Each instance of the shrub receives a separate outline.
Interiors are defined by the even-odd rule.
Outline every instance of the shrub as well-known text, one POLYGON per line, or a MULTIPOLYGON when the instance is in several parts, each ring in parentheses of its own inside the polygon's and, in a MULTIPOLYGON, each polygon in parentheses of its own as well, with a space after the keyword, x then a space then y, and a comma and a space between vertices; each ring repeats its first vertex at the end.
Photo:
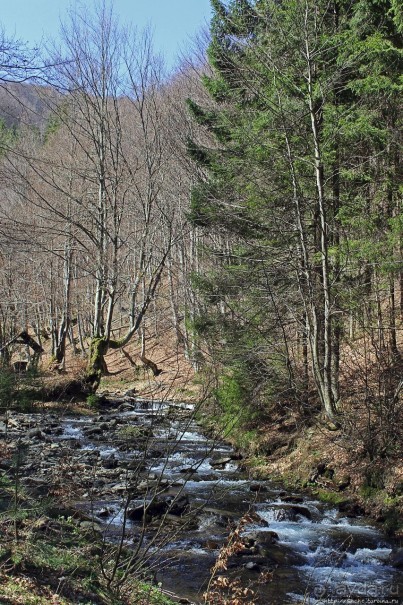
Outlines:
POLYGON ((100 402, 100 398, 95 394, 89 394, 86 399, 86 402, 88 406, 92 408, 96 408, 98 407, 100 402))

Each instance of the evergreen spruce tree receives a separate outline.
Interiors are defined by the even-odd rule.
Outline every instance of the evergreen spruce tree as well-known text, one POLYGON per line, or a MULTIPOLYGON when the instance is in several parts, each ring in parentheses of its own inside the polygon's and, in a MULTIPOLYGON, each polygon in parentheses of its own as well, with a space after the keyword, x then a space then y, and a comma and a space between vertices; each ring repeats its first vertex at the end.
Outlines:
MULTIPOLYGON (((286 0, 282 2, 237 0, 227 3, 215 0, 208 56, 213 75, 203 78, 216 107, 206 110, 189 100, 189 106, 197 122, 212 136, 209 147, 190 141, 189 151, 206 176, 192 191, 191 220, 210 233, 210 272, 197 282, 205 295, 206 317, 199 322, 206 338, 222 344, 220 359, 228 375, 237 380, 244 402, 255 396, 254 386, 260 385, 263 398, 279 389, 302 402, 308 402, 311 379, 325 415, 336 421, 340 406, 340 346, 352 297, 345 290, 362 287, 378 245, 387 245, 389 259, 393 258, 400 221, 396 204, 398 154, 393 135, 396 129, 399 50, 397 17, 391 2, 359 3, 286 0), (381 219, 382 236, 376 243, 370 224, 381 219), (381 178, 382 186, 375 191, 374 183, 381 178)), ((392 300, 393 279, 389 281, 392 300)))

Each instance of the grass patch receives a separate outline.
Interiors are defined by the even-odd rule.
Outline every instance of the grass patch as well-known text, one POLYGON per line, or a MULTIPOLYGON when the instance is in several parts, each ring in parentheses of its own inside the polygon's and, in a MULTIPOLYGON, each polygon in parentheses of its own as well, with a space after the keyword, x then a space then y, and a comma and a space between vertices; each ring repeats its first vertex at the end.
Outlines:
POLYGON ((120 590, 108 590, 102 576, 100 559, 103 548, 108 558, 109 548, 107 544, 103 546, 101 537, 82 530, 73 518, 33 514, 35 506, 31 506, 31 516, 24 514, 24 518, 19 521, 19 540, 15 539, 13 519, 16 513, 12 510, 3 512, 0 519, 0 605, 89 605, 171 605, 171 601, 164 596, 158 589, 148 585, 134 577, 129 577, 120 590))

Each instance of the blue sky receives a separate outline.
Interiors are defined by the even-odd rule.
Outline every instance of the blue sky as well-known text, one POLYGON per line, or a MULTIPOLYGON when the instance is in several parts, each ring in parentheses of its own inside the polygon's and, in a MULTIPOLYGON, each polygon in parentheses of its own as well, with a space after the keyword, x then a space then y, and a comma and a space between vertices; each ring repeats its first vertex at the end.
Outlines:
MULTIPOLYGON (((156 50, 163 53, 168 66, 172 67, 179 51, 185 49, 189 40, 202 27, 208 22, 211 15, 209 0, 114 0, 113 4, 116 12, 122 23, 130 22, 142 29, 150 23, 154 29, 154 38, 156 50)), ((8 35, 12 35, 33 45, 40 41, 42 37, 50 36, 56 39, 59 28, 59 23, 68 7, 75 4, 69 0, 0 0, 0 21, 8 35)), ((80 4, 92 6, 92 0, 83 0, 80 4)))

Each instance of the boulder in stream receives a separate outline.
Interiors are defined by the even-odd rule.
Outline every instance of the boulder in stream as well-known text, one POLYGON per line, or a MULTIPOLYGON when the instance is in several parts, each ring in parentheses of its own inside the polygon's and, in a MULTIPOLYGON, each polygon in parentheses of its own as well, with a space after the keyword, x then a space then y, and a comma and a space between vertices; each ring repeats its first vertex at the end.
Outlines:
POLYGON ((393 549, 392 550, 392 551, 389 558, 389 564, 394 567, 398 569, 403 569, 403 547, 398 547, 393 549))
POLYGON ((354 518, 363 515, 365 511, 358 503, 351 500, 345 500, 340 502, 338 506, 339 512, 344 513, 347 517, 354 518))
POLYGON ((279 522, 284 521, 296 521, 299 515, 310 520, 312 516, 310 510, 305 506, 294 504, 285 504, 280 506, 276 509, 274 514, 275 520, 279 522))
POLYGON ((111 470, 117 468, 119 463, 118 464, 118 460, 113 456, 110 456, 110 457, 102 459, 101 462, 101 466, 105 469, 111 470))
POLYGON ((162 499, 155 499, 148 503, 140 505, 134 508, 129 508, 127 512, 127 516, 129 520, 136 521, 140 521, 144 518, 144 514, 147 518, 160 517, 168 511, 169 507, 169 501, 162 499))
POLYGON ((232 460, 230 456, 225 456, 227 457, 222 457, 215 459, 212 460, 211 463, 210 463, 213 468, 219 467, 223 467, 227 464, 231 462, 232 460))
POLYGON ((264 484, 258 483, 251 483, 249 487, 250 491, 253 492, 267 492, 268 490, 268 489, 264 484))
POLYGON ((187 495, 183 495, 178 498, 173 500, 171 504, 170 505, 170 509, 169 511, 171 515, 180 516, 181 516, 186 512, 189 510, 189 498, 187 495))
POLYGON ((274 544, 278 542, 279 538, 278 534, 274 531, 270 530, 268 531, 255 531, 247 534, 243 539, 245 546, 250 547, 262 546, 266 546, 274 544))

